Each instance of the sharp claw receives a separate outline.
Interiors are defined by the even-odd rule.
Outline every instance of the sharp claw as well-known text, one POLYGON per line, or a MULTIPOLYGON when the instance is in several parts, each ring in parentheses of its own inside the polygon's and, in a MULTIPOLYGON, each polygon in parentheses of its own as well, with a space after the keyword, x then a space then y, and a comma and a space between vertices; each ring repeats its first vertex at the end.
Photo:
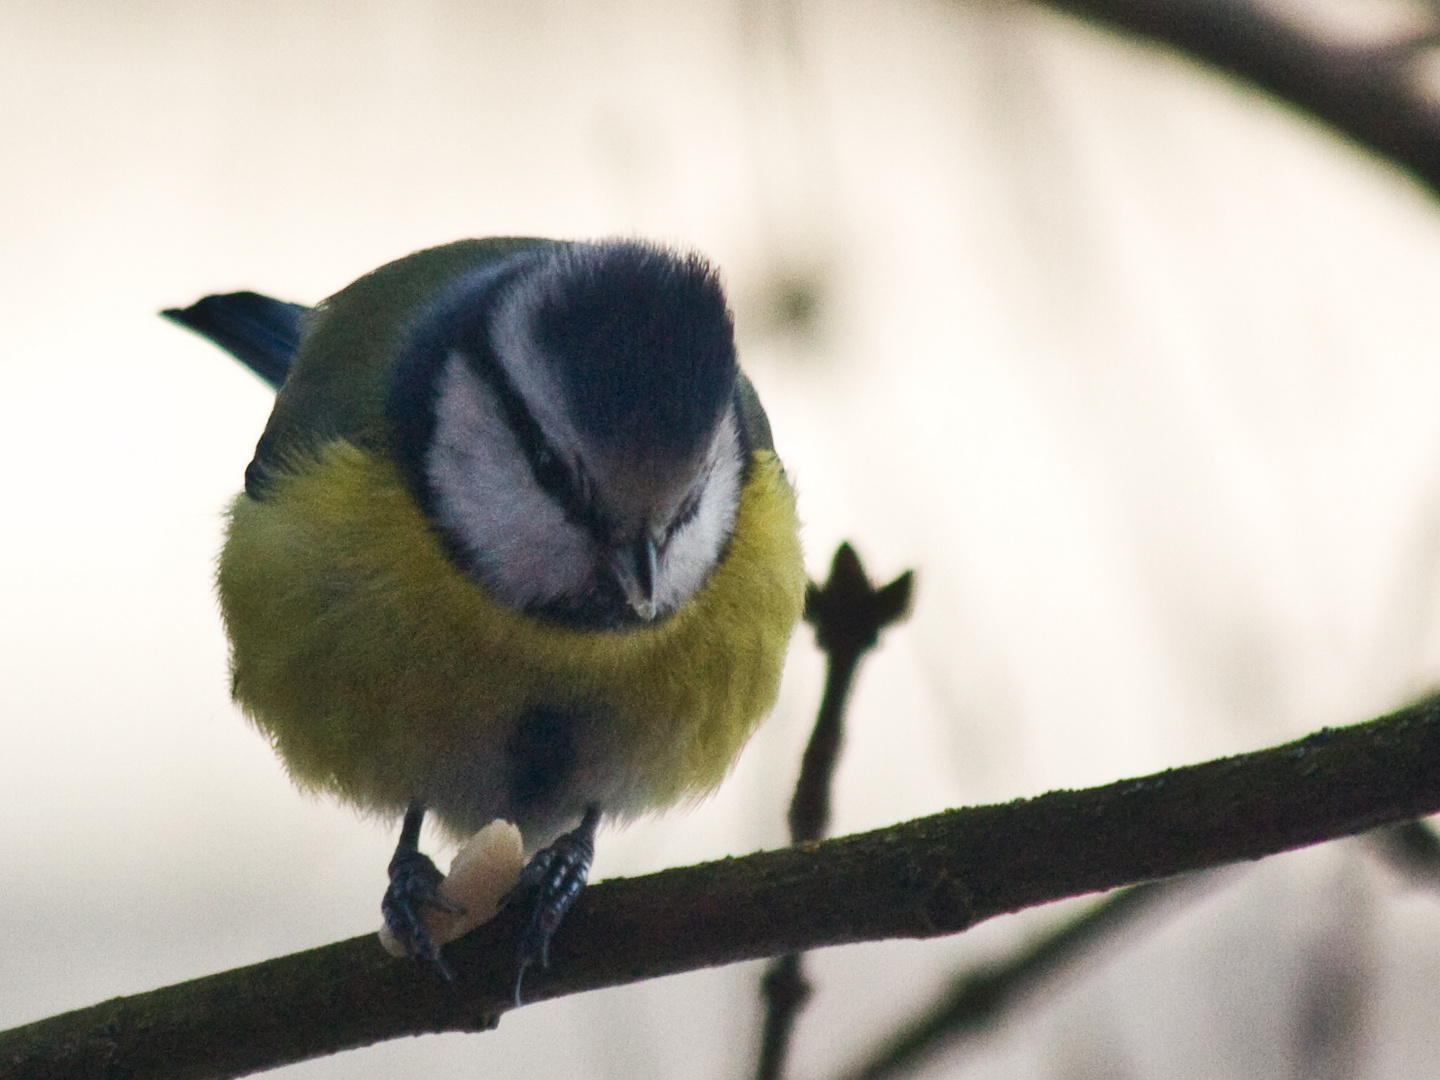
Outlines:
POLYGON ((438 945, 432 939, 425 924, 422 912, 425 907, 432 906, 455 913, 463 913, 463 908, 440 896, 436 890, 444 877, 429 858, 417 852, 398 852, 389 867, 390 882, 381 904, 382 915, 389 930, 410 957, 432 963, 447 981, 453 981, 453 971, 445 960, 438 945))
POLYGON ((523 978, 528 965, 523 960, 519 963, 514 990, 514 1004, 517 1009, 523 1004, 521 994, 523 978))
POLYGON ((435 947, 433 955, 427 958, 435 967, 442 976, 448 982, 453 982, 455 977, 453 970, 438 947, 435 947))
POLYGON ((518 970, 515 986, 515 1005, 521 1005, 521 988, 525 971, 538 960, 543 970, 549 968, 549 942, 585 884, 593 857, 595 833, 599 818, 598 809, 590 808, 578 828, 559 837, 550 847, 538 852, 525 868, 516 884, 502 900, 502 907, 531 893, 536 894, 529 922, 521 936, 517 951, 518 970))

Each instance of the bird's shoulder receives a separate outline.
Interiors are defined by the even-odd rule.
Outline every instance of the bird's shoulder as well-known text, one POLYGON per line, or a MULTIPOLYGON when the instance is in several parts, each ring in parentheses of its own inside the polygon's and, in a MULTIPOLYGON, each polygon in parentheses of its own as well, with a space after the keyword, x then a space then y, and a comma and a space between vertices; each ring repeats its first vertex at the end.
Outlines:
POLYGON ((315 306, 246 476, 247 493, 260 495, 275 471, 308 457, 330 442, 342 440, 374 453, 390 454, 393 441, 388 407, 394 369, 404 356, 410 336, 446 289, 447 284, 518 252, 555 242, 522 236, 463 240, 417 252, 381 266, 315 306))

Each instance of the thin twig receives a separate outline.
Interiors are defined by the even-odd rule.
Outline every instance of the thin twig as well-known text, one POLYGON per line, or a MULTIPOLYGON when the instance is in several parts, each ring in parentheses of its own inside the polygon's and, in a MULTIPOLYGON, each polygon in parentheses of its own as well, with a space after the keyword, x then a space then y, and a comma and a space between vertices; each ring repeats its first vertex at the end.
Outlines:
MULTIPOLYGON (((872 832, 594 885, 582 895, 553 942, 551 967, 526 986, 532 1002, 711 966, 860 941, 953 934, 991 917, 1052 901, 1271 854, 1440 812, 1440 696, 1363 725, 1324 730, 1283 746, 1080 791, 1060 791, 1011 803, 950 811, 872 832)), ((384 954, 374 934, 50 1018, 0 1034, 0 1080, 85 1080, 122 1076, 130 1080, 225 1078, 404 1035, 491 1028, 512 1005, 513 955, 526 913, 510 910, 449 947, 456 982, 384 954)))
POLYGON ((800 1011, 812 993, 812 988, 802 971, 802 953, 790 952, 774 959, 768 967, 761 983, 762 993, 765 1003, 765 1017, 762 1029, 761 1049, 756 1074, 759 1080, 776 1080, 784 1074, 792 1032, 800 1011))
MULTIPOLYGON (((861 657, 878 643, 880 632, 909 615, 914 573, 908 571, 878 590, 871 584, 852 545, 843 542, 834 555, 826 585, 808 584, 804 618, 815 630, 818 645, 827 655, 827 677, 817 719, 804 755, 788 817, 792 845, 814 843, 826 836, 831 816, 832 783, 843 740, 843 720, 849 693, 861 657)), ((757 1080, 779 1080, 785 1073, 791 1036, 799 1013, 812 993, 799 952, 776 957, 761 980, 766 1012, 756 1073, 757 1080)))
POLYGON ((829 826, 831 785, 843 735, 843 717, 853 676, 863 655, 877 644, 882 630, 906 619, 910 609, 914 576, 909 570, 878 590, 870 582, 852 545, 842 542, 833 557, 830 574, 823 587, 811 583, 806 592, 805 620, 815 628, 818 646, 828 655, 827 679, 814 731, 805 752, 788 819, 793 844, 823 839, 829 826))

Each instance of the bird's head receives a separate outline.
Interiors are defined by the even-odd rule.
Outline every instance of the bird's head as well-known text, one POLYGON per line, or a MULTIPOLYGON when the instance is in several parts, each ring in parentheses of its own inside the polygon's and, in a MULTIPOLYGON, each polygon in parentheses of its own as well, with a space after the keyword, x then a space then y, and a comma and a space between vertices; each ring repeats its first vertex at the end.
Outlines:
POLYGON ((745 450, 735 403, 737 368, 732 322, 716 273, 702 259, 635 242, 547 245, 513 255, 458 281, 422 322, 413 350, 427 362, 396 369, 427 380, 430 390, 419 399, 428 411, 417 462, 431 513, 459 559, 507 605, 575 624, 606 627, 653 619, 672 612, 701 586, 718 560, 733 528, 744 474, 745 450))

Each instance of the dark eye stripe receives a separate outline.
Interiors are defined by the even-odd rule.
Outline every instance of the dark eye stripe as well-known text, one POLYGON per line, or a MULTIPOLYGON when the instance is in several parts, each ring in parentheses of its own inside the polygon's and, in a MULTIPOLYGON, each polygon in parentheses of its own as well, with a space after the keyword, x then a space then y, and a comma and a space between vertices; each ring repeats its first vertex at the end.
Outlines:
POLYGON ((496 358, 488 341, 483 340, 467 342, 464 354, 474 370, 491 387, 500 405, 507 424, 528 462, 537 485, 561 506, 568 519, 599 537, 600 522, 588 493, 589 486, 577 461, 572 468, 547 440, 538 422, 496 358))
POLYGON ((697 515, 702 499, 702 494, 709 481, 709 469, 696 482, 682 504, 674 519, 666 529, 664 540, 664 544, 668 544, 675 535, 697 515))
POLYGON ((496 358, 487 331, 491 314, 509 284, 529 269, 529 256, 522 253, 460 279, 419 320, 391 376, 387 406, 397 455, 423 508, 433 516, 433 495, 425 474, 425 454, 435 431, 435 388, 446 359, 456 350, 494 393, 505 422, 526 459, 538 487, 557 503, 570 521, 600 537, 596 513, 587 498, 581 477, 550 443, 496 358))

